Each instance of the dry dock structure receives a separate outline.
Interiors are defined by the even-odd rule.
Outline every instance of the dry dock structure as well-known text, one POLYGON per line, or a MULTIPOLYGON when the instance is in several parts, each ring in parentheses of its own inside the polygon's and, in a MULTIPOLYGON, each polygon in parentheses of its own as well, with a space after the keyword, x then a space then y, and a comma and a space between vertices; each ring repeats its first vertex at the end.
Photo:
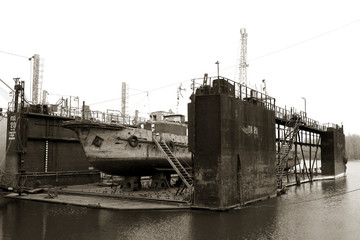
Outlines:
MULTIPOLYGON (((297 112, 293 109, 284 109, 276 106, 275 98, 223 77, 205 77, 200 79, 193 79, 193 92, 188 108, 188 148, 192 155, 191 170, 183 168, 169 148, 154 133, 153 148, 158 148, 184 183, 179 189, 188 193, 178 200, 169 189, 162 194, 160 189, 150 190, 141 189, 132 193, 122 190, 117 192, 104 187, 100 188, 96 185, 81 185, 82 187, 69 186, 58 191, 54 194, 50 192, 32 195, 10 195, 14 198, 73 204, 85 206, 118 209, 187 209, 192 208, 218 210, 226 210, 242 206, 252 202, 276 196, 285 189, 287 185, 318 180, 320 175, 332 178, 344 175, 346 171, 345 140, 342 126, 334 125, 323 125, 307 117, 307 112, 297 112), (131 206, 128 201, 133 201, 131 206)), ((23 91, 24 86, 20 83, 17 88, 14 106, 7 114, 7 127, 5 169, 0 184, 16 189, 27 187, 40 188, 44 185, 51 185, 55 186, 84 184, 98 182, 100 178, 99 172, 93 169, 86 160, 79 141, 75 133, 62 127, 62 122, 71 119, 76 119, 70 108, 68 117, 55 116, 51 114, 51 108, 46 112, 42 104, 40 113, 34 113, 34 109, 30 111, 24 106, 23 91)), ((84 106, 81 111, 77 110, 82 119, 88 115, 84 106)))
POLYGON ((0 187, 8 189, 31 188, 35 188, 46 185, 55 185, 83 184, 100 181, 100 172, 92 167, 85 157, 83 150, 78 138, 74 132, 68 129, 62 128, 63 121, 67 121, 75 118, 74 109, 68 106, 64 101, 58 104, 50 105, 44 105, 40 104, 34 105, 25 104, 24 93, 25 83, 19 81, 15 86, 15 100, 9 104, 9 110, 0 115, 2 131, 6 132, 6 137, 1 140, 5 141, 5 147, 1 149, 1 157, 4 163, 0 173, 0 187), (54 114, 54 112, 61 112, 65 114, 54 114))
POLYGON ((321 158, 322 174, 333 176, 344 174, 346 170, 345 147, 345 138, 343 132, 343 128, 336 125, 330 127, 322 125, 311 119, 307 118, 306 113, 291 111, 277 107, 274 98, 243 85, 219 76, 211 78, 205 74, 204 78, 193 80, 194 91, 188 106, 189 126, 189 149, 194 155, 193 163, 194 183, 194 207, 221 210, 243 205, 250 202, 275 196, 280 191, 284 189, 284 169, 293 162, 296 182, 300 183, 301 173, 298 174, 297 149, 305 146, 310 147, 308 165, 303 168, 303 175, 312 180, 314 173, 314 163, 316 156, 311 155, 311 148, 316 149, 321 148, 321 158), (295 158, 290 161, 291 151, 295 151, 295 158), (307 139, 300 139, 301 135, 306 135, 307 139))

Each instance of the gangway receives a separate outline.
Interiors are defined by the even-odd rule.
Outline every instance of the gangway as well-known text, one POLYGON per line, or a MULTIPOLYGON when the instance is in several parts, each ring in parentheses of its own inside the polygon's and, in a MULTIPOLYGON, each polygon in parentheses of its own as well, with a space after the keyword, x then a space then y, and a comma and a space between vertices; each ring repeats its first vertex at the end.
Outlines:
POLYGON ((190 189, 192 188, 193 184, 193 180, 191 176, 188 172, 174 155, 165 142, 161 141, 162 140, 158 141, 155 136, 153 136, 153 140, 158 148, 166 157, 166 158, 170 164, 176 172, 185 185, 190 189))
POLYGON ((277 187, 278 189, 282 189, 282 179, 284 171, 284 169, 288 161, 289 155, 290 152, 300 129, 300 126, 302 123, 300 115, 294 114, 286 124, 287 128, 287 130, 283 139, 281 142, 281 147, 278 155, 278 159, 276 172, 277 178, 277 187))

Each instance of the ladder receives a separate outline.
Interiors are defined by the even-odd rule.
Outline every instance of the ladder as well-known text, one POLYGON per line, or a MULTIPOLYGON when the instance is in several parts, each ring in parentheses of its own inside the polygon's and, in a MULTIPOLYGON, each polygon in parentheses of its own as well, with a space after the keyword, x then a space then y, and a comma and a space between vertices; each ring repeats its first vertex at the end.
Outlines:
POLYGON ((191 189, 191 188, 193 184, 193 180, 189 173, 188 172, 174 155, 168 147, 163 141, 157 141, 157 140, 154 136, 153 139, 159 150, 160 149, 166 157, 168 161, 173 168, 186 186, 191 189))
POLYGON ((278 159, 276 171, 277 179, 277 187, 278 189, 282 189, 282 180, 284 169, 288 160, 291 149, 294 142, 299 131, 299 128, 301 124, 301 117, 298 115, 293 115, 289 121, 286 124, 287 129, 283 140, 281 143, 281 146, 280 151, 278 155, 278 159))

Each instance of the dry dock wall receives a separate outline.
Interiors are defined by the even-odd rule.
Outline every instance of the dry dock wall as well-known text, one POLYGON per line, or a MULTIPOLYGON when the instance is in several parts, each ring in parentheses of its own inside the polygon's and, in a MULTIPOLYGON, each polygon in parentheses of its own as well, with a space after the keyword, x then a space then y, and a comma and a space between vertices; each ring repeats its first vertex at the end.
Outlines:
POLYGON ((232 206, 276 195, 275 116, 275 112, 267 109, 258 102, 246 102, 232 96, 224 94, 194 95, 188 107, 189 115, 189 148, 194 154, 193 166, 194 172, 194 206, 218 209, 225 209, 232 206))
POLYGON ((346 172, 346 165, 345 142, 345 136, 343 132, 343 128, 335 127, 337 128, 330 128, 325 132, 321 134, 321 156, 322 174, 325 175, 337 176, 346 172))
POLYGON ((0 115, 0 173, 2 173, 5 169, 5 163, 6 145, 6 141, 7 123, 7 118, 4 118, 6 117, 0 115))
POLYGON ((5 172, 0 181, 1 187, 16 187, 20 184, 25 187, 34 187, 46 185, 59 185, 82 184, 99 181, 100 175, 98 171, 93 170, 86 158, 81 145, 77 136, 74 132, 61 126, 64 120, 70 120, 66 118, 42 114, 35 114, 29 113, 22 116, 18 113, 8 113, 8 119, 6 139, 8 150, 6 154, 5 167, 5 172))

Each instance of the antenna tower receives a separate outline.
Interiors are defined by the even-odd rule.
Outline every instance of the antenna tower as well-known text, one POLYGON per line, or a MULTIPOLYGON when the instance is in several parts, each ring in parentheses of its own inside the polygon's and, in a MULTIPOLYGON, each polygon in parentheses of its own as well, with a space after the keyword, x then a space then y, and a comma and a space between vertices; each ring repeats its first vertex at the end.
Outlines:
POLYGON ((128 94, 128 85, 124 82, 122 82, 122 96, 121 101, 122 99, 121 104, 121 113, 124 120, 125 120, 126 115, 128 106, 129 95, 128 94))
POLYGON ((32 57, 33 59, 33 81, 32 96, 32 100, 33 104, 39 104, 41 101, 42 84, 43 76, 43 71, 44 67, 43 64, 43 59, 40 59, 40 55, 36 54, 32 57))
POLYGON ((33 78, 32 95, 32 100, 33 104, 37 104, 39 100, 39 84, 40 66, 40 56, 37 54, 36 53, 33 57, 33 78))
POLYGON ((249 65, 247 62, 247 36, 248 36, 245 28, 241 28, 243 29, 240 29, 241 39, 241 51, 240 56, 239 75, 239 82, 244 85, 247 86, 247 68, 249 65))

